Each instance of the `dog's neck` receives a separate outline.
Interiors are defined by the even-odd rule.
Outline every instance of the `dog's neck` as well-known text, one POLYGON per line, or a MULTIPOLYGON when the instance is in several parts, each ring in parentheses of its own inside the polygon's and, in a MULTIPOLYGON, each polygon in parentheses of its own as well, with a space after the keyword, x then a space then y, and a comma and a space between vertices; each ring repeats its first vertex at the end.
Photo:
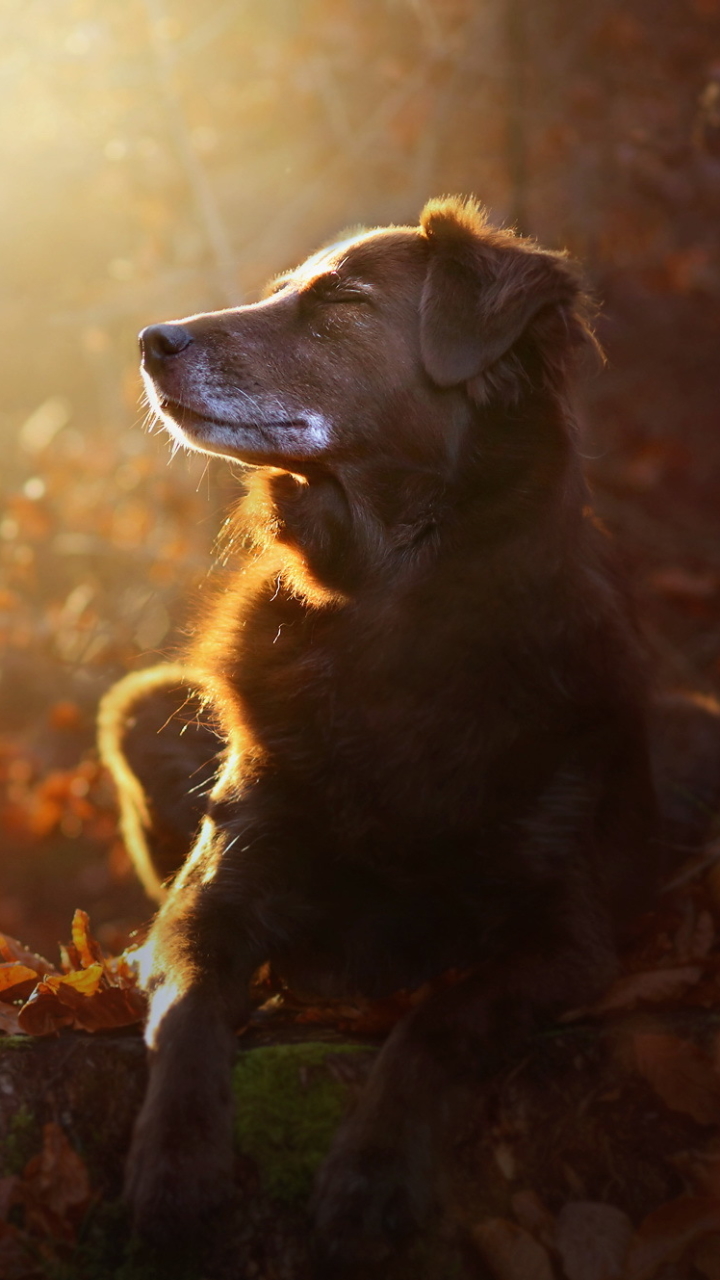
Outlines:
POLYGON ((459 542, 475 559, 523 530, 524 525, 536 527, 543 509, 551 514, 554 527, 573 520, 580 512, 587 493, 568 442, 572 428, 566 407, 556 396, 532 394, 513 406, 469 406, 461 449, 442 466, 418 463, 412 468, 386 457, 344 461, 342 465, 303 466, 302 473, 265 468, 253 472, 240 513, 240 525, 259 546, 287 551, 286 572, 297 593, 316 598, 318 591, 333 599, 351 598, 369 587, 374 591, 387 579, 388 586, 438 568, 438 560, 459 542), (473 537, 453 538, 451 526, 472 527, 473 537))

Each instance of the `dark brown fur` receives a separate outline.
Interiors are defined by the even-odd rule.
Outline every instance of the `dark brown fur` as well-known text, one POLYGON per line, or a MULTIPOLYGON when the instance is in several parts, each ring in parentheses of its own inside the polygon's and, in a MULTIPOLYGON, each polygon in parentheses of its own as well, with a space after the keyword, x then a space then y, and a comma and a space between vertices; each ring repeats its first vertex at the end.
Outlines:
MULTIPOLYGON (((152 931, 148 973, 151 1080, 129 1161, 128 1190, 140 1229, 158 1241, 199 1233, 229 1187, 232 1166, 229 1074, 236 1028, 247 1015, 250 976, 267 959, 289 983, 308 992, 380 995, 417 985, 451 967, 468 971, 465 981, 419 1006, 390 1035, 359 1106, 341 1129, 319 1180, 314 1204, 321 1262, 329 1276, 383 1261, 399 1238, 415 1229, 431 1199, 433 1163, 459 1081, 496 1072, 533 1028, 563 1008, 591 1001, 615 971, 618 939, 653 885, 660 860, 646 734, 644 663, 606 541, 589 515, 565 385, 574 350, 588 338, 575 276, 565 260, 486 225, 475 205, 449 200, 428 205, 419 228, 387 228, 326 252, 279 282, 266 301, 144 332, 144 367, 154 403, 172 431, 196 448, 232 456, 254 466, 240 520, 255 542, 254 556, 200 627, 190 660, 216 720, 177 767, 180 790, 220 747, 226 754, 194 847, 168 892, 152 931)), ((119 773, 130 764, 145 778, 146 828, 165 803, 146 736, 136 750, 128 730, 145 696, 133 678, 105 712, 105 754, 119 773)), ((195 806, 174 838, 175 862, 185 855, 203 808, 195 806)), ((159 675, 152 697, 158 726, 166 718, 159 675)), ((139 811, 124 785, 126 811, 139 811)))

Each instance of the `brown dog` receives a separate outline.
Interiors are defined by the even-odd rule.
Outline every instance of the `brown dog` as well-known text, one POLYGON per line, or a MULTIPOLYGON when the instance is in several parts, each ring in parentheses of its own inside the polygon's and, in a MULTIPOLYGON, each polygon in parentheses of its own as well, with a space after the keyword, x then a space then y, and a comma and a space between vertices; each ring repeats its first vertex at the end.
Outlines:
POLYGON ((228 1190, 232 1168, 230 1074, 235 1030, 246 1018, 251 975, 267 959, 290 985, 317 993, 391 994, 455 967, 466 979, 415 1008, 385 1043, 363 1099, 339 1133, 318 1183, 315 1218, 326 1274, 379 1261, 421 1220, 431 1195, 434 1158, 458 1082, 495 1073, 536 1025, 564 1007, 588 1002, 612 976, 622 928, 651 890, 659 859, 646 735, 643 663, 603 535, 591 520, 565 391, 570 357, 588 337, 575 276, 564 259, 487 225, 475 205, 448 199, 427 205, 418 228, 387 228, 358 236, 313 257, 253 305, 151 327, 140 336, 150 402, 176 438, 195 449, 228 456, 254 467, 241 513, 257 552, 198 629, 190 682, 208 701, 219 732, 195 716, 194 740, 155 733, 186 694, 177 668, 132 678, 110 696, 103 714, 104 754, 118 777, 132 840, 151 890, 189 854, 168 893, 151 933, 149 1045, 152 1077, 130 1156, 128 1191, 140 1230, 162 1242, 198 1234, 228 1190), (199 769, 209 776, 218 752, 223 763, 209 801, 192 797, 199 769))

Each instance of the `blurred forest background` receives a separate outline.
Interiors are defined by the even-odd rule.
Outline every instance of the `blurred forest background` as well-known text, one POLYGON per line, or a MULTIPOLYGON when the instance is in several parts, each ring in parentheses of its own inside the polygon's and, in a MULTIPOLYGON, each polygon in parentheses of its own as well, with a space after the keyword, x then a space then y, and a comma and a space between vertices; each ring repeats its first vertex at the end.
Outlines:
POLYGON ((427 196, 474 192, 497 220, 580 257, 604 314, 598 326, 610 363, 581 387, 586 453, 600 511, 624 550, 666 681, 712 690, 720 677, 720 0, 404 0, 2 0, 0 7, 0 358, 2 390, 0 405, 0 928, 53 955, 76 905, 88 909, 101 942, 118 949, 152 909, 134 883, 118 834, 112 793, 95 760, 94 717, 99 696, 122 673, 172 654, 186 626, 187 603, 213 572, 213 546, 224 517, 241 491, 241 474, 222 461, 170 455, 166 439, 144 430, 135 335, 147 323, 254 299, 263 281, 351 225, 414 221, 427 196))

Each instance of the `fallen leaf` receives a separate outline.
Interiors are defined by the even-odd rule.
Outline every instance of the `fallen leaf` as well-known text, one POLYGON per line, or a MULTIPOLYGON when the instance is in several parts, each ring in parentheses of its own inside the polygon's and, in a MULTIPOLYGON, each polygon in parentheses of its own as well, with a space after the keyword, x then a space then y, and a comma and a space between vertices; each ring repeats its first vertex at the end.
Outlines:
POLYGON ((102 964, 93 964, 92 967, 62 975, 50 975, 40 984, 44 989, 58 995, 62 998, 70 991, 86 997, 94 995, 100 987, 104 976, 102 964))
POLYGON ((0 1179, 0 1222, 7 1222, 8 1215, 14 1201, 16 1187, 18 1180, 17 1176, 13 1175, 0 1179))
POLYGON ((652 573, 648 580, 651 589, 659 594, 682 601, 687 600, 702 600, 714 597, 718 587, 718 579, 714 573, 706 572, 690 572, 678 566, 668 568, 652 573))
POLYGON ((57 968, 43 957, 26 948, 17 940, 8 935, 0 933, 0 955, 4 961, 21 963, 40 976, 57 972, 57 968))
POLYGON ((358 997, 351 1000, 333 1000, 309 1003, 300 999, 284 987, 276 991, 253 1011, 251 1022, 265 1022, 271 1021, 303 1025, 325 1025, 349 1034, 387 1035, 400 1019, 434 993, 455 985, 468 975, 463 971, 454 969, 446 971, 433 980, 413 990, 401 990, 389 997, 377 999, 358 997))
POLYGON ((73 1026, 91 1032, 133 1025, 143 1020, 147 1010, 147 1002, 144 993, 137 989, 130 988, 108 987, 89 997, 80 996, 69 987, 58 993, 60 998, 74 1014, 73 1026))
POLYGON ((60 949, 62 971, 66 973, 76 971, 82 969, 82 964, 80 956, 76 949, 71 942, 66 944, 60 944, 59 951, 60 949))
POLYGON ((18 1010, 12 1006, 0 1002, 0 1031, 8 1035, 24 1034, 18 1019, 18 1010))
POLYGON ((701 1274, 705 1280, 717 1280, 720 1275, 720 1234, 713 1234, 703 1238, 693 1252, 693 1265, 701 1274))
POLYGON ((35 990, 17 1014, 17 1020, 20 1030, 28 1035, 39 1037, 54 1034, 63 1027, 72 1025, 73 1017, 70 1011, 62 1006, 55 995, 45 987, 45 983, 39 983, 35 990))
POLYGON ((622 1276, 623 1264, 633 1232, 632 1223, 626 1214, 614 1206, 605 1203, 576 1201, 565 1204, 557 1217, 556 1245, 562 1260, 566 1280, 618 1280, 622 1276))
POLYGON ((144 957, 144 948, 139 945, 129 946, 121 955, 105 958, 105 972, 118 986, 137 986, 140 979, 141 968, 144 957))
POLYGON ((556 1223, 554 1218, 535 1191, 527 1189, 513 1194, 511 1198, 512 1207, 519 1224, 546 1245, 554 1248, 556 1230, 556 1223))
POLYGON ((710 1197, 682 1196, 656 1209, 644 1219, 630 1243, 623 1280, 652 1280, 660 1268, 679 1259, 694 1244, 704 1237, 720 1232, 720 1200, 710 1197))
POLYGON ((53 728, 64 729, 70 729, 77 728, 82 722, 82 715, 78 706, 70 701, 65 700, 54 703, 49 709, 48 718, 50 724, 53 728))
POLYGON ((76 1219, 89 1205, 91 1197, 91 1187, 86 1167, 80 1156, 71 1145, 61 1127, 53 1121, 43 1126, 43 1144, 40 1152, 27 1163, 18 1184, 25 1205, 36 1202, 61 1219, 65 1219, 70 1215, 76 1219))
POLYGON ((9 1224, 0 1223, 0 1275, 3 1280, 46 1280, 47 1271, 41 1260, 34 1256, 35 1252, 23 1239, 20 1232, 9 1224))
POLYGON ((23 964, 15 962, 0 963, 0 1000, 11 1003, 18 998, 27 996, 38 981, 38 974, 23 964))
POLYGON ((523 1227, 506 1220, 497 1218, 488 1220, 472 1228, 471 1235, 491 1273, 498 1280, 553 1280, 553 1272, 547 1251, 523 1227))
POLYGON ((715 940, 715 925, 711 913, 706 910, 702 910, 696 920, 682 925, 675 938, 675 948, 679 958, 686 960, 702 960, 709 954, 713 947, 715 940))
POLYGON ((100 946, 91 935, 89 916, 85 911, 78 909, 74 913, 71 930, 73 945, 80 959, 82 967, 87 969, 96 964, 103 965, 103 956, 100 946))
POLYGON ((708 1056, 690 1041, 666 1033, 640 1032, 632 1036, 632 1053, 636 1070, 644 1077, 667 1106, 676 1111, 689 1115, 700 1124, 714 1124, 720 1122, 720 1078, 708 1056))
POLYGON ((506 1142, 500 1142, 495 1147, 493 1152, 496 1165, 504 1177, 509 1182, 514 1179, 516 1172, 516 1161, 514 1152, 512 1146, 506 1142))
POLYGON ((680 1154, 676 1159, 676 1163, 696 1194, 702 1196, 714 1197, 720 1200, 720 1140, 716 1134, 714 1140, 699 1150, 680 1154))
POLYGON ((125 987, 108 985, 101 965, 94 965, 88 969, 48 978, 40 983, 18 1014, 19 1024, 26 1033, 37 1036, 52 1034, 64 1026, 72 1026, 89 1032, 130 1025, 142 1020, 146 1011, 146 998, 139 989, 129 986, 125 987))
POLYGON ((702 968, 696 965, 664 969, 659 969, 626 975, 616 980, 602 998, 587 1011, 591 1013, 604 1013, 612 1010, 631 1009, 643 1002, 655 1003, 670 1000, 680 996, 702 976, 702 968))
POLYGON ((64 972, 46 973, 17 1014, 18 1029, 32 1036, 48 1036, 67 1026, 91 1032, 132 1025, 143 1019, 146 1011, 146 997, 137 985, 139 948, 135 947, 112 959, 105 957, 99 945, 91 934, 89 918, 84 911, 76 910, 72 924, 73 942, 61 948, 64 972))

